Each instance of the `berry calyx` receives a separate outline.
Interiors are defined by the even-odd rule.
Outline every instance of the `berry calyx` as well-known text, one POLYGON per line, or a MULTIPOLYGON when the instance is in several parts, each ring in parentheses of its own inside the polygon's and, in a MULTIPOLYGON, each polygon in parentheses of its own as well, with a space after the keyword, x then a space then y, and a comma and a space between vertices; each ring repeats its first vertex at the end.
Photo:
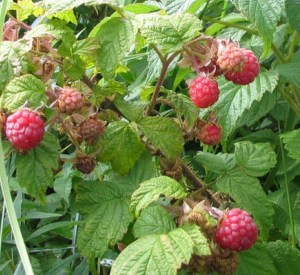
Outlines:
POLYGON ((76 169, 84 174, 89 174, 93 171, 96 166, 96 160, 90 157, 78 157, 76 160, 75 165, 76 169))
POLYGON ((202 76, 198 76, 198 77, 194 79, 191 83, 189 87, 189 94, 192 100, 196 107, 202 108, 206 108, 214 104, 218 99, 219 95, 219 91, 218 84, 215 80, 202 76))
POLYGON ((106 122, 103 121, 93 117, 90 117, 86 119, 79 125, 79 129, 78 133, 82 140, 90 144, 94 143, 99 136, 103 133, 106 122))
POLYGON ((245 59, 244 54, 242 49, 237 46, 230 44, 230 45, 226 47, 220 52, 218 56, 217 63, 223 72, 238 72, 243 70, 245 63, 245 59))
POLYGON ((209 124, 204 124, 200 129, 198 133, 198 136, 199 140, 205 144, 210 145, 214 145, 219 144, 222 138, 222 130, 220 126, 214 123, 207 123, 209 124))
POLYGON ((254 80, 258 75, 260 70, 259 63, 257 58, 251 50, 243 49, 242 50, 245 60, 245 64, 242 70, 238 72, 229 72, 225 73, 225 78, 230 81, 231 81, 236 84, 241 85, 246 85, 252 83, 254 80))
POLYGON ((64 113, 70 115, 77 111, 79 111, 84 105, 84 99, 82 95, 77 91, 74 89, 70 87, 66 87, 64 88, 63 88, 58 98, 58 110, 62 113, 64 113))
POLYGON ((258 230, 257 226, 255 222, 249 213, 243 210, 238 208, 234 208, 225 212, 219 223, 215 236, 215 240, 219 245, 222 249, 228 249, 236 251, 241 251, 249 249, 256 242, 258 234, 258 230))
POLYGON ((13 146, 19 150, 24 151, 29 150, 35 147, 39 144, 43 137, 45 132, 43 119, 34 111, 30 109, 26 108, 17 111, 14 113, 8 116, 6 121, 5 128, 6 135, 9 140, 13 146))

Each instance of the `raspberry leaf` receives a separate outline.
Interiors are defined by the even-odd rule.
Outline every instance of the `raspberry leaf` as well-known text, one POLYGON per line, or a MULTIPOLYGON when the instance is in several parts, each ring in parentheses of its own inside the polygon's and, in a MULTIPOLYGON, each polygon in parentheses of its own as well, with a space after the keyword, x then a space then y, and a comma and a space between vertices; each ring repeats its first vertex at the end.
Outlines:
POLYGON ((281 135, 281 137, 283 140, 284 145, 288 152, 288 155, 292 158, 300 162, 300 142, 299 144, 300 136, 300 129, 288 132, 287 132, 281 135))
POLYGON ((184 118, 187 123, 189 127, 192 127, 195 123, 197 119, 199 111, 199 109, 195 107, 191 100, 188 96, 171 92, 171 93, 168 94, 168 98, 174 105, 175 110, 177 113, 179 118, 180 117, 184 117, 184 118))
POLYGON ((243 274, 252 275, 278 274, 276 271, 273 261, 272 257, 267 248, 265 245, 257 244, 250 249, 239 253, 240 263, 238 269, 235 274, 240 275, 245 275, 243 274))
POLYGON ((300 7, 300 2, 296 0, 286 0, 286 8, 287 16, 289 20, 290 25, 300 33, 300 15, 298 11, 299 11, 300 7))
POLYGON ((53 174, 52 169, 56 169, 58 167, 59 145, 57 140, 55 136, 47 132, 39 145, 22 155, 17 155, 16 162, 17 175, 17 179, 21 187, 25 187, 29 195, 34 197, 41 201, 44 201, 45 193, 47 187, 53 186, 53 174))
POLYGON ((297 68, 300 66, 300 51, 297 51, 294 55, 291 61, 291 62, 285 64, 281 64, 277 66, 278 73, 286 79, 291 82, 298 87, 300 87, 300 80, 298 72, 299 71, 294 69, 297 68))
POLYGON ((76 204, 80 213, 82 213, 84 217, 84 224, 80 229, 78 237, 78 248, 82 255, 89 257, 102 257, 110 245, 115 245, 123 236, 126 232, 129 224, 133 218, 129 210, 129 200, 118 182, 98 182, 82 182, 77 189, 76 204))
POLYGON ((254 144, 250 142, 240 142, 235 144, 235 150, 234 154, 238 165, 242 167, 244 172, 249 175, 255 177, 260 177, 264 175, 269 172, 269 170, 275 166, 277 161, 277 157, 270 144, 268 143, 264 143, 254 144))
POLYGON ((208 169, 217 173, 222 174, 234 167, 236 164, 236 162, 233 154, 220 154, 222 153, 217 154, 202 152, 198 152, 195 158, 195 160, 199 162, 203 165, 208 169))
POLYGON ((44 91, 45 91, 45 87, 44 83, 34 76, 29 74, 14 79, 7 85, 2 95, 1 100, 1 106, 6 108, 13 112, 22 106, 27 102, 29 103, 31 108, 37 107, 41 105, 41 102, 46 101, 46 97, 44 91))
POLYGON ((146 208, 149 204, 155 201, 163 194, 166 198, 175 198, 177 199, 184 198, 187 194, 184 188, 175 180, 166 176, 160 176, 141 183, 140 187, 132 194, 131 201, 131 207, 135 212, 137 216, 141 210, 146 208))
POLYGON ((108 79, 113 77, 115 73, 117 66, 121 64, 124 58, 129 51, 132 46, 134 42, 135 34, 135 30, 131 22, 123 18, 112 18, 103 24, 97 34, 96 33, 96 38, 99 39, 101 47, 97 52, 97 62, 98 66, 104 77, 108 79))
POLYGON ((228 172, 217 180, 217 186, 220 191, 229 194, 236 202, 240 206, 252 214, 260 229, 260 234, 265 240, 268 236, 268 234, 272 224, 272 220, 274 213, 273 205, 268 199, 261 186, 257 178, 251 177, 246 174, 239 169, 235 168, 228 172))
POLYGON ((273 35, 276 29, 277 24, 281 17, 284 10, 285 4, 285 0, 279 0, 275 1, 269 0, 262 1, 258 0, 230 0, 242 14, 243 14, 252 22, 257 26, 258 31, 264 40, 265 48, 264 50, 265 54, 270 50, 273 39, 273 35))
POLYGON ((162 206, 156 205, 158 206, 150 206, 143 210, 140 216, 135 223, 133 229, 134 236, 137 238, 141 238, 141 237, 153 234, 166 234, 172 230, 176 227, 175 223, 169 213, 162 206))
MULTIPOLYGON (((199 242, 195 243, 196 229, 199 237, 204 238, 195 224, 189 228, 178 228, 173 230, 167 234, 163 234, 159 235, 155 234, 141 238, 131 244, 122 251, 115 262, 111 271, 112 275, 142 274, 149 275, 155 271, 155 274, 176 274, 176 270, 184 263, 188 263, 195 247, 199 242)), ((209 245, 205 244, 203 245, 206 247, 209 245)))
POLYGON ((271 71, 260 73, 251 84, 243 86, 236 85, 232 83, 227 81, 223 77, 219 82, 220 95, 218 100, 213 107, 213 109, 218 111, 219 122, 222 126, 223 139, 226 140, 235 127, 237 123, 239 118, 251 107, 253 103, 261 100, 266 91, 273 92, 277 84, 278 80, 278 76, 276 72, 271 71))
POLYGON ((144 149, 144 147, 136 133, 133 129, 130 124, 122 121, 110 123, 99 140, 98 145, 100 149, 100 153, 98 157, 101 161, 110 161, 114 170, 121 174, 124 174, 130 170, 133 166, 140 156, 144 149))
POLYGON ((293 275, 294 275, 296 270, 300 270, 300 253, 297 249, 286 242, 284 242, 280 240, 279 240, 275 242, 270 242, 266 244, 266 246, 272 258, 273 258, 274 264, 277 270, 278 274, 293 275))
POLYGON ((146 41, 150 44, 156 44, 160 45, 161 49, 164 53, 168 53, 180 50, 184 43, 192 39, 197 36, 202 28, 202 24, 200 20, 195 16, 188 13, 183 14, 163 15, 153 14, 137 16, 139 23, 139 27, 142 35, 146 37, 146 41))
POLYGON ((169 158, 174 158, 180 154, 183 148, 183 138, 182 133, 178 125, 175 121, 170 118, 160 117, 145 117, 139 121, 138 125, 140 129, 144 132, 145 136, 151 141, 154 146, 161 150, 164 155, 169 158))

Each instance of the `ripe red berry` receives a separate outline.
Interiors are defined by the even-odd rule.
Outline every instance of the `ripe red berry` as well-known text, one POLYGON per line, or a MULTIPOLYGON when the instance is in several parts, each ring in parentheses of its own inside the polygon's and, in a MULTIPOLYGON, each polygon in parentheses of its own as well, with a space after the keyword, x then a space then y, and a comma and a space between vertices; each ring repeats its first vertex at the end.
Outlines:
POLYGON ((97 119, 93 117, 89 117, 91 118, 88 118, 81 123, 79 127, 79 132, 78 132, 81 138, 81 139, 90 144, 91 144, 103 133, 106 122, 97 119))
POLYGON ((245 58, 243 52, 243 50, 237 46, 230 44, 221 51, 218 56, 217 63, 223 72, 238 72, 242 70, 245 64, 245 58))
POLYGON ((198 133, 198 137, 200 141, 208 145, 215 145, 219 143, 220 143, 222 136, 222 131, 220 126, 216 124, 212 123, 202 125, 198 133))
POLYGON ((221 219, 218 226, 215 236, 215 241, 224 249, 228 249, 236 251, 241 251, 249 249, 256 242, 258 234, 258 229, 256 224, 253 219, 249 213, 243 210, 238 208, 234 208, 224 213, 224 215, 221 219))
POLYGON ((5 127, 6 135, 9 140, 14 147, 20 150, 24 151, 29 150, 35 147, 39 144, 43 137, 45 131, 44 128, 44 122, 38 114, 32 110, 27 108, 19 110, 12 114, 8 116, 5 127))
POLYGON ((225 78, 230 81, 231 81, 236 84, 241 85, 245 85, 249 84, 254 81, 254 80, 258 75, 260 70, 259 63, 257 58, 251 50, 243 49, 243 54, 245 58, 245 65, 242 70, 243 71, 237 72, 229 72, 225 73, 225 78))
POLYGON ((77 91, 74 89, 70 87, 67 87, 63 88, 58 98, 58 108, 61 113, 64 113, 70 115, 77 111, 78 111, 83 107, 84 103, 84 99, 82 95, 77 91))
POLYGON ((189 87, 189 94, 192 100, 196 107, 202 108, 206 108, 212 105, 217 101, 219 96, 219 92, 218 83, 214 80, 206 77, 200 76, 199 76, 193 80, 189 87))

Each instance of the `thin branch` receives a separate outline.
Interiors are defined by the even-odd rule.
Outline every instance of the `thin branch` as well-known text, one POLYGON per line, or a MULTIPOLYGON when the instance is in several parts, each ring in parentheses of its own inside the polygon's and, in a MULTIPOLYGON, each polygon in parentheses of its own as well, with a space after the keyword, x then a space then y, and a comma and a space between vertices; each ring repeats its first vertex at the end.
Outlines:
POLYGON ((220 205, 220 204, 212 195, 209 191, 205 189, 205 183, 195 175, 193 171, 182 161, 182 163, 181 164, 183 173, 186 177, 195 187, 203 189, 201 193, 204 196, 214 205, 212 206, 219 207, 220 205))
POLYGON ((95 85, 94 84, 89 77, 85 74, 84 74, 82 78, 82 80, 89 88, 93 90, 93 89, 95 85))
POLYGON ((175 52, 164 62, 162 70, 159 78, 156 84, 156 86, 149 105, 147 111, 146 110, 146 115, 151 115, 154 107, 155 107, 157 98, 158 96, 162 85, 168 70, 169 66, 171 63, 179 53, 180 52, 175 52))

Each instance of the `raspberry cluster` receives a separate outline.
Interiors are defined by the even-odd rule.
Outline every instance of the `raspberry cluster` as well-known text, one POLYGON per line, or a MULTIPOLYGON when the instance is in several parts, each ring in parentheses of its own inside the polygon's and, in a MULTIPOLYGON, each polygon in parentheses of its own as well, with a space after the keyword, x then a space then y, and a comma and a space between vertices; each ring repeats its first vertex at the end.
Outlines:
POLYGON ((58 110, 62 113, 64 113, 70 115, 78 111, 83 107, 84 103, 84 99, 82 95, 77 91, 74 89, 70 87, 66 87, 64 88, 63 88, 58 98, 58 110))
POLYGON ((183 215, 179 217, 179 224, 192 223, 197 224, 210 243, 211 256, 203 256, 193 255, 189 264, 189 269, 194 272, 198 273, 205 272, 218 272, 221 274, 233 274, 237 268, 239 263, 238 253, 251 248, 257 240, 258 232, 258 228, 251 215, 247 212, 238 208, 223 211, 209 206, 206 201, 201 201, 197 203, 193 201, 185 201, 182 206, 182 211, 183 215))

